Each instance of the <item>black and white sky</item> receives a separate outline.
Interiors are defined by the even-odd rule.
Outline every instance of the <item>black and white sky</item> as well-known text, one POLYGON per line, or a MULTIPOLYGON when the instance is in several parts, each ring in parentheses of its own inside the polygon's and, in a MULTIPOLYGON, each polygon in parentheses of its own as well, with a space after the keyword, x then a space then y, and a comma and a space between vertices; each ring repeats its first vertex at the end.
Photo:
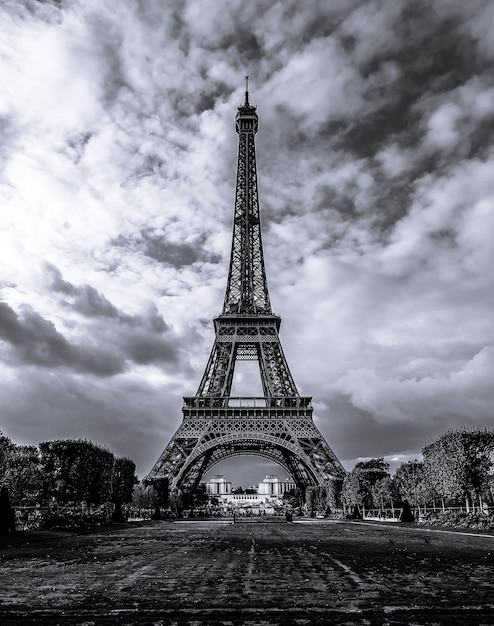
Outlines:
POLYGON ((214 339, 212 318, 221 311, 230 252, 237 142, 233 121, 244 92, 244 74, 250 76, 250 97, 260 116, 257 155, 266 266, 273 309, 282 317, 281 340, 300 393, 313 396, 317 426, 348 470, 362 458, 385 457, 393 466, 418 455, 422 446, 449 427, 492 426, 494 399, 494 256, 494 3, 489 0, 307 0, 186 0, 176 3, 159 0, 3 0, 0 9, 0 287, 0 430, 17 443, 34 443, 55 438, 86 437, 136 461, 140 477, 147 473, 181 422, 182 396, 195 394, 214 339))

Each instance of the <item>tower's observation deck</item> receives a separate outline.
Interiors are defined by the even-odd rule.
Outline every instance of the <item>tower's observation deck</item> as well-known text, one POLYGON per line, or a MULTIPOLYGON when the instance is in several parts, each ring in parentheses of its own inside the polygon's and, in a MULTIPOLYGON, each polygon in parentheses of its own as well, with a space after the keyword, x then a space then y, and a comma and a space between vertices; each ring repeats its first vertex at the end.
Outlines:
POLYGON ((215 417, 223 417, 227 418, 234 417, 240 412, 240 417, 260 417, 289 418, 312 417, 312 398, 300 396, 294 397, 244 397, 236 396, 216 398, 192 396, 183 398, 183 418, 203 417, 210 413, 215 417))

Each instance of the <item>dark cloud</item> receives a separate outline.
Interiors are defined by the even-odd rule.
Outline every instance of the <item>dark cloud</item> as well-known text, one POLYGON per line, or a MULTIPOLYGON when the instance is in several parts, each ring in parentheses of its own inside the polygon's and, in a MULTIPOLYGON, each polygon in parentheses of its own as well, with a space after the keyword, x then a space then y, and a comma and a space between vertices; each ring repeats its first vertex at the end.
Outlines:
POLYGON ((124 362, 110 349, 104 350, 95 346, 70 344, 61 333, 57 331, 53 323, 45 319, 26 305, 22 307, 19 315, 5 303, 0 303, 0 336, 11 347, 7 354, 8 358, 17 367, 24 365, 36 365, 47 368, 68 367, 80 372, 86 372, 101 376, 109 376, 122 372, 124 368, 124 362))
POLYGON ((178 425, 180 418, 175 407, 180 405, 180 391, 162 384, 158 389, 143 380, 135 379, 129 381, 119 376, 104 380, 75 377, 66 372, 57 371, 48 376, 39 370, 25 370, 22 380, 15 378, 0 397, 0 412, 2 416, 2 431, 10 433, 14 441, 27 441, 35 445, 42 441, 63 438, 86 438, 108 446, 110 432, 111 448, 115 454, 129 457, 136 461, 140 477, 146 475, 162 450, 163 444, 178 425))
POLYGON ((172 242, 167 242, 165 238, 157 236, 149 232, 143 233, 144 243, 144 254, 153 259, 161 263, 165 263, 177 268, 193 264, 203 257, 204 253, 200 242, 194 245, 180 244, 176 244, 172 242))
POLYGON ((120 315, 118 309, 112 304, 100 293, 96 289, 89 285, 75 286, 69 282, 64 280, 61 273, 58 268, 50 264, 46 264, 46 269, 51 278, 50 286, 53 291, 65 294, 72 297, 70 308, 87 317, 101 317, 116 318, 120 315))
POLYGON ((8 343, 18 349, 23 356, 25 361, 47 366, 56 365, 67 361, 69 356, 70 348, 63 336, 57 332, 54 325, 40 316, 27 306, 23 307, 20 317, 7 303, 0 303, 0 336, 8 343))
MULTIPOLYGON (((342 459, 355 459, 371 456, 380 457, 389 456, 391 450, 393 455, 418 455, 423 447, 430 441, 444 432, 444 422, 436 416, 428 415, 427 418, 414 421, 403 420, 397 421, 382 421, 378 412, 370 408, 366 410, 356 405, 349 395, 335 393, 327 400, 328 408, 317 412, 319 427, 338 455, 342 459), (369 441, 372 441, 372 454, 369 454, 369 441)), ((465 416, 449 414, 448 427, 460 427, 466 425, 465 416)))
POLYGON ((3 172, 6 163, 8 159, 12 145, 15 139, 15 134, 14 127, 9 117, 0 115, 0 135, 2 138, 0 149, 0 172, 3 172))
POLYGON ((78 132, 68 136, 67 139, 67 146, 64 151, 67 156, 76 164, 78 164, 84 156, 87 147, 94 134, 90 131, 86 131, 84 132, 78 132))
POLYGON ((163 317, 154 305, 150 307, 142 315, 129 315, 120 311, 100 293, 90 285, 75 286, 63 280, 62 276, 58 269, 53 266, 46 267, 52 276, 52 288, 63 293, 74 296, 71 302, 66 302, 66 306, 70 306, 71 310, 88 318, 110 318, 115 323, 111 329, 104 329, 98 326, 93 326, 93 336, 105 335, 101 340, 116 354, 120 354, 120 358, 142 365, 154 363, 164 366, 177 363, 180 340, 171 333, 163 317))
POLYGON ((60 271, 54 265, 46 264, 46 269, 51 278, 50 287, 56 292, 63 293, 74 298, 70 300, 65 300, 64 304, 79 314, 89 318, 111 318, 126 326, 142 328, 160 335, 169 328, 154 304, 142 315, 130 315, 121 311, 116 307, 102 294, 93 287, 87 284, 76 286, 64 280, 60 271))
POLYGON ((18 315, 7 303, 0 303, 0 336, 11 346, 7 356, 17 367, 24 365, 36 365, 48 368, 63 367, 100 376, 110 376, 124 372, 128 367, 128 361, 141 365, 156 363, 163 367, 177 364, 180 339, 171 333, 163 317, 154 305, 140 315, 129 315, 120 311, 95 289, 89 285, 75 286, 64 280, 59 270, 51 265, 46 265, 51 279, 51 288, 73 298, 64 302, 66 307, 92 321, 91 340, 84 343, 71 343, 57 330, 52 322, 45 319, 28 306, 23 306, 18 315), (113 326, 106 328, 101 325, 106 318, 113 321, 113 326))
POLYGON ((103 71, 100 77, 100 82, 104 96, 105 101, 110 105, 115 102, 121 89, 131 87, 127 81, 127 73, 124 67, 124 62, 121 56, 123 34, 120 26, 116 20, 109 18, 103 18, 95 12, 88 16, 87 24, 92 33, 91 40, 96 47, 95 53, 102 60, 101 67, 103 71))
POLYGON ((116 318, 119 314, 118 309, 113 305, 101 294, 95 289, 89 285, 85 285, 80 287, 73 303, 73 308, 80 313, 89 317, 103 317, 116 318))
POLYGON ((182 242, 178 243, 167 240, 166 231, 158 233, 150 229, 144 229, 133 238, 121 236, 112 241, 112 245, 130 249, 138 253, 141 253, 157 262, 179 269, 204 261, 213 262, 218 262, 218 255, 212 254, 207 247, 207 239, 205 235, 195 238, 194 243, 182 242))
POLYGON ((63 18, 61 9, 65 8, 66 0, 19 0, 14 3, 5 3, 5 11, 16 18, 21 18, 28 19, 33 16, 38 20, 51 24, 58 24, 63 18))
POLYGON ((50 288, 56 292, 65 293, 63 294, 72 295, 76 294, 77 290, 72 284, 64 280, 61 273, 59 269, 49 263, 45 263, 45 268, 47 272, 50 276, 50 288))
POLYGON ((157 337, 150 334, 136 332, 122 335, 121 343, 126 353, 135 363, 142 364, 147 364, 154 363, 163 365, 165 363, 169 364, 177 362, 178 358, 177 351, 177 347, 169 338, 161 337, 157 337))

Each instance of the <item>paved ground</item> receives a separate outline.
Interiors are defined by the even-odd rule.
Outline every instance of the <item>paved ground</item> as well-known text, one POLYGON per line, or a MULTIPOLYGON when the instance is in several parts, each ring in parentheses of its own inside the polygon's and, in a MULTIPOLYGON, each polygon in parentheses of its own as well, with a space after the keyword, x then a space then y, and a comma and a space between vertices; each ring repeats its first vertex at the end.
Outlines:
POLYGON ((280 624, 413 625, 456 624, 477 626, 494 624, 494 535, 462 534, 404 526, 322 521, 290 524, 237 524, 195 521, 130 524, 88 534, 34 533, 0 543, 0 623, 26 625, 155 625, 176 624, 236 626, 241 624, 256 626, 280 624))

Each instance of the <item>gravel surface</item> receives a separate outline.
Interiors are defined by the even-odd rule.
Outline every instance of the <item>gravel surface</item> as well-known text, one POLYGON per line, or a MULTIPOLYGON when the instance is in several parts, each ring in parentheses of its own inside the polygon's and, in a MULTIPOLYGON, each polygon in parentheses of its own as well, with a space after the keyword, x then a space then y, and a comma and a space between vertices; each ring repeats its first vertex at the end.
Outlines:
POLYGON ((494 625, 494 534, 464 533, 396 524, 376 524, 319 520, 294 523, 243 523, 199 521, 131 523, 85 533, 55 532, 33 532, 0 539, 0 624, 5 625, 145 625, 276 625, 337 624, 356 625, 418 625, 453 624, 487 626, 494 625))

